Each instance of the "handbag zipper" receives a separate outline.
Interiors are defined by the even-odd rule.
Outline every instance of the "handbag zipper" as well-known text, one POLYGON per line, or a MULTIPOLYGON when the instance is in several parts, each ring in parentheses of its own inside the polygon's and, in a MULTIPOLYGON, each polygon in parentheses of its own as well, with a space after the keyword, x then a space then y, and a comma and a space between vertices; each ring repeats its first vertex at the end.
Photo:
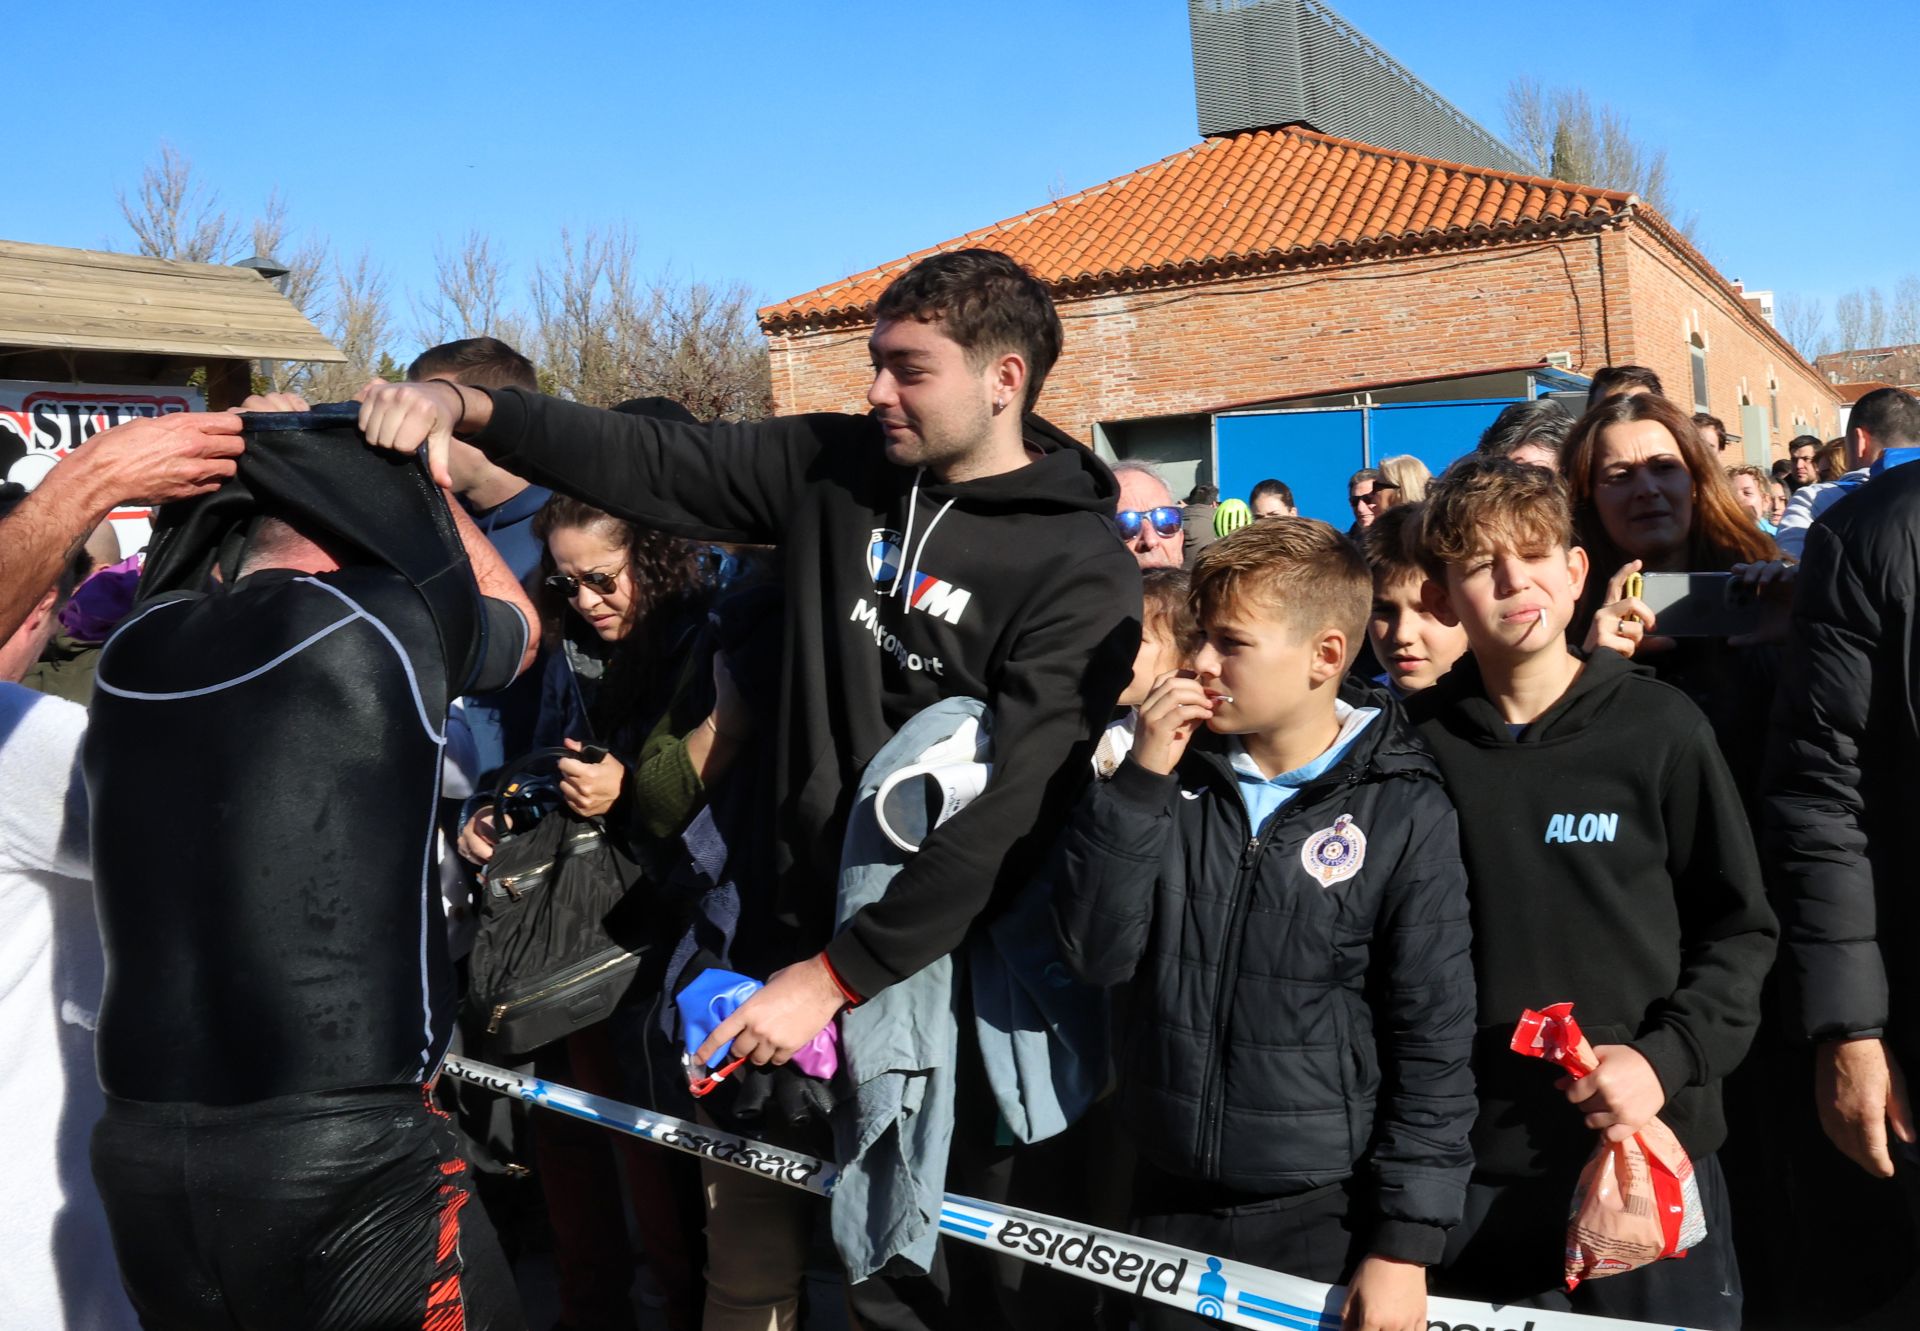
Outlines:
POLYGON ((554 859, 542 863, 522 873, 490 881, 490 885, 499 887, 512 900, 518 901, 524 893, 515 890, 516 884, 538 878, 544 878, 560 857, 576 846, 603 836, 602 830, 597 827, 588 827, 566 839, 558 849, 554 859))
POLYGON ((540 999, 589 979, 630 959, 634 954, 629 952, 622 953, 585 971, 567 977, 530 994, 497 1004, 492 1008, 486 1032, 489 1036, 497 1034, 501 1023, 512 1008, 540 999))

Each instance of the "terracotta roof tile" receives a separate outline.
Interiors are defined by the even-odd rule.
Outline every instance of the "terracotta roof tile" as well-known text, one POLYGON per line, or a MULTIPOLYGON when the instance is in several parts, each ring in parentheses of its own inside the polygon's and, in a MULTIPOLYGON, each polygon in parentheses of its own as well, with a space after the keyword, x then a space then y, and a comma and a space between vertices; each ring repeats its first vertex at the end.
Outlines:
POLYGON ((764 328, 863 321, 887 283, 927 254, 984 245, 1008 253, 1054 288, 1096 289, 1167 276, 1202 264, 1230 268, 1285 263, 1290 257, 1412 243, 1438 235, 1499 236, 1579 226, 1627 214, 1636 201, 1628 194, 1439 161, 1341 140, 1297 126, 1214 137, 1127 175, 763 309, 759 315, 764 328))

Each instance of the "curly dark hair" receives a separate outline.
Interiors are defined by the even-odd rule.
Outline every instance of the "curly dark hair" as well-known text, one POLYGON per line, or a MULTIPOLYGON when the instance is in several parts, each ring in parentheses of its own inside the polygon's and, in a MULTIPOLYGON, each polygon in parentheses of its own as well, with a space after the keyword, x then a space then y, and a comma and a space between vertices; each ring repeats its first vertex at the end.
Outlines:
POLYGON ((584 529, 627 551, 634 598, 633 628, 614 647, 594 710, 593 722, 599 734, 609 737, 648 706, 663 703, 675 663, 673 651, 681 631, 703 613, 712 591, 710 548, 704 544, 673 537, 625 520, 579 500, 556 493, 535 515, 531 531, 541 542, 541 583, 537 590, 537 603, 548 639, 587 632, 564 598, 544 585, 544 577, 556 570, 546 543, 555 530, 584 529))

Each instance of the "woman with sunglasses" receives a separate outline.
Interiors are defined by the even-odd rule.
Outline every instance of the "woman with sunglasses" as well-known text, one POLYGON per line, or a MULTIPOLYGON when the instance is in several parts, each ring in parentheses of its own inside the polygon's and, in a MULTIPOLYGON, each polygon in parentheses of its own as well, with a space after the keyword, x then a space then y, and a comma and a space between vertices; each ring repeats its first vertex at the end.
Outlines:
MULTIPOLYGON (((691 681, 686 675, 713 596, 711 548, 640 528, 577 500, 556 495, 534 516, 532 530, 544 547, 538 600, 549 642, 559 644, 547 658, 534 746, 601 744, 608 752, 597 762, 561 759, 557 794, 574 816, 599 819, 642 866, 664 864, 748 725, 723 665, 691 681)), ((555 1236, 555 1265, 564 1325, 578 1327, 628 1326, 634 1267, 625 1211, 631 1209, 652 1282, 665 1297, 668 1326, 691 1331, 700 1319, 699 1263, 686 1241, 703 1219, 696 1172, 644 1145, 634 1149, 590 1126, 542 1115, 535 1120, 538 1172, 555 1236), (625 1157, 628 1198, 623 1202, 613 1153, 625 1157)), ((616 1098, 631 1098, 607 1022, 578 1031, 535 1057, 540 1074, 616 1098)), ((491 859, 496 829, 490 805, 476 808, 459 836, 459 853, 477 865, 491 859)))

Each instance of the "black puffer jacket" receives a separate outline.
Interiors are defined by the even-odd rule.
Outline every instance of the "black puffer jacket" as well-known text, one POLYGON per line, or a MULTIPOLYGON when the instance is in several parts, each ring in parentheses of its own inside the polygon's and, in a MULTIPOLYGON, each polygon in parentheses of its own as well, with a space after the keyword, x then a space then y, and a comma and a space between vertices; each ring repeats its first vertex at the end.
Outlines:
POLYGON ((1892 468, 1833 507, 1810 529, 1795 594, 1786 670, 1776 703, 1767 785, 1772 879, 1805 1035, 1819 1041, 1866 1035, 1886 1038, 1911 1075, 1920 1065, 1920 904, 1913 853, 1913 826, 1920 813, 1920 620, 1915 611, 1920 578, 1920 463, 1892 468))
POLYGON ((1123 1115, 1147 1158, 1177 1176, 1266 1196, 1291 1195, 1362 1173, 1372 1185, 1372 1252, 1428 1264, 1440 1258, 1446 1228, 1459 1220, 1471 1159, 1467 1141, 1476 1103, 1468 1065, 1475 1005, 1465 880, 1454 813, 1432 760, 1383 694, 1346 695, 1382 709, 1329 772, 1304 787, 1254 835, 1232 770, 1221 753, 1189 751, 1174 776, 1162 777, 1126 761, 1112 781, 1089 790, 1064 838, 1057 864, 1056 918, 1068 963, 1084 980, 1106 986, 1133 979, 1120 1090, 1123 1115), (1306 868, 1303 850, 1344 816, 1365 838, 1358 873, 1326 885, 1306 868))

